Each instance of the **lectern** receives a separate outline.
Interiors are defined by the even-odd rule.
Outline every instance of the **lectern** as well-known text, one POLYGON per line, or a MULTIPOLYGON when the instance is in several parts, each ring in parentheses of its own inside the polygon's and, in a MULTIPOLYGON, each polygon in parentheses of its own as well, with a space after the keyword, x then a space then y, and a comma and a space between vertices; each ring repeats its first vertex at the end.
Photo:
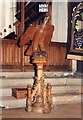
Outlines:
MULTIPOLYGON (((36 72, 35 75, 36 75, 35 77, 35 81, 33 85, 34 86, 28 85, 27 88, 27 93, 26 106, 26 110, 29 112, 33 111, 35 112, 42 113, 46 113, 50 112, 50 111, 52 107, 52 103, 51 88, 52 88, 50 83, 49 82, 46 86, 44 83, 43 69, 43 65, 46 64, 47 58, 47 54, 44 47, 45 40, 47 39, 46 37, 48 33, 48 38, 51 38, 53 33, 54 27, 52 25, 48 25, 48 22, 50 18, 48 15, 47 17, 45 17, 43 24, 39 26, 36 26, 37 30, 35 29, 32 34, 34 36, 32 37, 31 35, 32 43, 33 43, 32 50, 33 48, 32 53, 32 63, 36 68, 34 72, 36 72), (50 34, 48 30, 48 29, 50 26, 50 34)), ((26 44, 29 40, 30 39, 29 37, 31 36, 28 36, 29 30, 30 30, 32 29, 28 29, 28 33, 26 30, 26 32, 20 39, 20 45, 22 46, 26 44), (26 33, 26 37, 24 36, 26 33)), ((27 54, 25 55, 29 54, 27 53, 28 49, 26 52, 27 54)), ((33 28, 32 25, 31 27, 33 28)))
POLYGON ((19 47, 21 47, 25 45, 27 45, 27 48, 24 53, 25 53, 26 56, 29 55, 31 59, 31 62, 35 68, 34 73, 35 73, 35 77, 32 87, 31 85, 27 85, 26 103, 26 111, 31 112, 45 113, 49 113, 51 111, 52 107, 52 102, 51 89, 52 87, 50 83, 49 82, 46 86, 44 83, 43 69, 43 65, 46 64, 47 58, 47 54, 45 50, 45 44, 49 44, 50 41, 53 34, 54 28, 54 26, 49 24, 49 22, 50 16, 48 15, 45 16, 43 21, 40 25, 36 25, 30 24, 30 25, 26 30, 25 32, 24 27, 24 9, 24 4, 22 1, 21 6, 21 29, 20 33, 18 37, 18 43, 19 47))

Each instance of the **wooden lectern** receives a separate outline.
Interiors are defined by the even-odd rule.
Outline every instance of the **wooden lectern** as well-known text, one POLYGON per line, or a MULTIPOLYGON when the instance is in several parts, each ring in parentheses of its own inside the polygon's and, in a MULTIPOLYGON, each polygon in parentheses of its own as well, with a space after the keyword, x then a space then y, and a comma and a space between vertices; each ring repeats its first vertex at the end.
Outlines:
MULTIPOLYGON (((45 17, 43 24, 40 26, 36 26, 37 28, 37 30, 33 31, 32 35, 33 35, 32 39, 33 45, 32 58, 32 62, 36 67, 37 76, 35 76, 35 81, 33 85, 34 86, 28 85, 27 88, 27 92, 26 109, 29 113, 30 112, 32 111, 40 113, 46 113, 50 112, 52 104, 51 89, 52 88, 50 83, 47 84, 47 86, 45 85, 44 84, 43 67, 44 64, 46 64, 47 56, 47 54, 45 50, 44 45, 46 39, 47 33, 48 32, 48 38, 51 38, 53 33, 54 27, 52 25, 48 25, 48 22, 50 18, 48 15, 47 17, 45 17), (47 31, 49 27, 50 27, 50 31, 48 31, 47 31)), ((20 37, 20 45, 22 46, 26 44, 29 39, 30 39, 28 35, 29 31, 29 28, 27 33, 27 35, 25 32, 26 36, 27 37, 23 36, 21 39, 20 37), (24 38, 26 39, 23 39, 24 38)))
POLYGON ((21 21, 21 31, 19 35, 18 36, 18 45, 21 47, 25 45, 27 45, 28 46, 26 50, 25 51, 25 55, 27 55, 31 56, 32 59, 31 60, 32 64, 36 67, 36 71, 34 71, 36 76, 35 75, 35 80, 33 84, 33 86, 29 85, 27 85, 27 91, 26 98, 27 96, 26 103, 26 111, 30 112, 35 111, 33 112, 44 113, 48 113, 50 112, 52 107, 52 103, 51 88, 52 88, 50 83, 49 83, 46 85, 44 85, 43 67, 44 64, 46 64, 47 58, 47 54, 45 50, 45 44, 49 44, 49 43, 51 40, 52 35, 54 30, 54 26, 52 25, 47 24, 49 23, 50 16, 46 16, 44 19, 42 24, 40 25, 32 25, 32 24, 28 27, 26 31, 24 31, 24 4, 22 1, 21 6, 21 15, 22 13, 21 18, 22 18, 21 21))

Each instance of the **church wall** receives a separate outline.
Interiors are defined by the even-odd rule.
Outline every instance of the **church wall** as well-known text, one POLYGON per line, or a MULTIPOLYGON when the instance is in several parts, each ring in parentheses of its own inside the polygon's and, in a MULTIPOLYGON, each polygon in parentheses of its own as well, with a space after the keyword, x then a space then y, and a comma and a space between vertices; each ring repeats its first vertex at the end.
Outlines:
POLYGON ((55 29, 53 35, 53 37, 51 41, 54 42, 60 42, 67 43, 67 36, 68 22, 68 2, 67 1, 65 2, 53 2, 52 5, 52 24, 54 25, 55 29))
POLYGON ((14 31, 15 30, 13 24, 15 21, 15 17, 14 16, 16 12, 16 0, 11 1, 13 0, 0 0, 0 18, 1 16, 0 23, 0 33, 2 33, 2 36, 0 36, 1 37, 3 37, 10 33, 9 25, 11 25, 11 31, 14 31), (4 29, 6 29, 6 33, 4 35, 4 29))
MULTIPOLYGON (((32 65, 28 62, 30 61, 29 56, 24 56, 24 51, 26 48, 26 46, 21 48, 18 48, 17 45, 17 41, 15 40, 7 40, 3 39, 5 40, 0 40, 0 57, 1 55, 0 62, 0 67, 1 67, 0 69, 2 69, 2 71, 32 71, 33 69, 33 65, 32 65)), ((45 46, 48 57, 47 58, 47 63, 44 67, 44 70, 48 71, 52 70, 50 71, 62 71, 60 70, 66 71, 71 70, 71 60, 67 60, 66 57, 66 44, 64 43, 52 43, 52 42, 48 45, 50 46, 45 46)))

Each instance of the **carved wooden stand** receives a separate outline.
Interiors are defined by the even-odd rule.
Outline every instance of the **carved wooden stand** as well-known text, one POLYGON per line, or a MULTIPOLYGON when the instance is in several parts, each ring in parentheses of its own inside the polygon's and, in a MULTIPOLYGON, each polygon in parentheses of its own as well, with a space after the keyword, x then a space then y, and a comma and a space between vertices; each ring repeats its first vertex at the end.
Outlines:
POLYGON ((27 93, 26 106, 26 110, 29 112, 34 111, 32 112, 43 113, 49 113, 51 110, 52 101, 51 92, 51 88, 52 88, 50 83, 48 83, 46 87, 46 85, 44 85, 43 68, 43 65, 46 64, 46 57, 42 56, 36 56, 32 58, 33 65, 34 63, 37 67, 37 77, 34 79, 36 80, 34 85, 33 86, 29 85, 27 87, 27 93))

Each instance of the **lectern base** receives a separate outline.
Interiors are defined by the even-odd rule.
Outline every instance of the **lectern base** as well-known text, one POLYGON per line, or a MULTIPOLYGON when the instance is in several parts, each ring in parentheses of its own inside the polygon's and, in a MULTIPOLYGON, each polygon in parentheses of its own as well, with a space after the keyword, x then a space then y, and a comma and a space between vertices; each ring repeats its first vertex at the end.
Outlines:
POLYGON ((35 76, 36 80, 34 85, 32 86, 29 85, 27 88, 27 100, 26 105, 27 105, 26 107, 28 112, 33 111, 31 112, 44 113, 49 113, 51 110, 52 99, 51 94, 51 88, 52 88, 50 83, 46 85, 44 85, 44 81, 43 70, 43 65, 46 64, 46 57, 41 55, 37 56, 39 55, 35 56, 32 58, 32 63, 36 65, 37 66, 36 70, 37 74, 37 76, 35 76))

